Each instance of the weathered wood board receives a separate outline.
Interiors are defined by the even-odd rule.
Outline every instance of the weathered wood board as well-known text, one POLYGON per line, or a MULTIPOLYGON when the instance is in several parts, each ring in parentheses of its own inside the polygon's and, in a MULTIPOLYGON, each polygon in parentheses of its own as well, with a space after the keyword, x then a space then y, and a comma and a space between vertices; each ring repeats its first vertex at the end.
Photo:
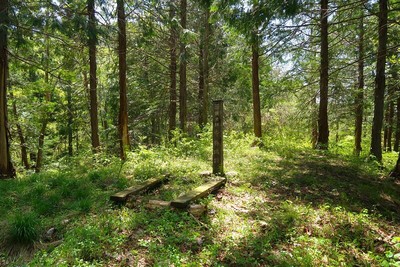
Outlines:
POLYGON ((163 183, 167 181, 168 177, 167 175, 164 176, 156 178, 151 178, 137 185, 135 185, 124 190, 114 194, 114 195, 110 196, 110 200, 119 203, 124 203, 130 195, 135 195, 155 188, 159 186, 163 183))
POLYGON ((203 197, 214 191, 215 191, 221 187, 226 183, 227 179, 226 178, 222 178, 220 179, 211 181, 196 188, 179 197, 171 202, 171 206, 178 208, 186 208, 193 201, 203 197))

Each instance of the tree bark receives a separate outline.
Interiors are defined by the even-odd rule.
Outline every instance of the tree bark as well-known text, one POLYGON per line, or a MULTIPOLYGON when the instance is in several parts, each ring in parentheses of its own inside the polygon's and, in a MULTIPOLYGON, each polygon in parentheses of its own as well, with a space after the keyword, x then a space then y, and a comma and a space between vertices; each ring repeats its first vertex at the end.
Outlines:
POLYGON ((45 134, 47 126, 48 120, 47 122, 47 118, 44 118, 42 122, 42 126, 40 131, 38 143, 38 149, 36 157, 36 161, 35 170, 36 173, 40 172, 42 166, 43 156, 43 151, 45 134))
MULTIPOLYGON (((395 91, 396 89, 397 94, 396 105, 396 127, 395 138, 394 147, 394 151, 398 152, 399 151, 400 137, 400 86, 397 85, 395 91)), ((398 81, 398 76, 397 72, 396 72, 393 77, 395 81, 398 81)))
POLYGON ((202 111, 204 120, 204 124, 205 126, 208 122, 208 118, 209 88, 209 53, 211 29, 211 24, 209 23, 210 15, 210 5, 207 5, 207 7, 205 11, 205 26, 204 39, 203 56, 204 84, 204 95, 203 100, 202 111))
POLYGON ((96 25, 95 13, 94 4, 94 0, 87 0, 88 10, 88 14, 89 18, 88 25, 88 38, 90 70, 89 69, 90 77, 89 81, 90 85, 90 91, 89 89, 90 98, 90 108, 91 130, 91 139, 92 147, 94 151, 98 151, 100 144, 99 136, 98 131, 98 113, 97 90, 97 74, 96 51, 96 44, 97 40, 96 25))
POLYGON ((206 5, 204 12, 204 26, 200 33, 199 58, 199 95, 198 99, 199 103, 199 120, 198 122, 200 127, 203 128, 207 124, 208 120, 208 87, 209 65, 208 61, 209 47, 209 39, 210 31, 209 16, 210 14, 209 5, 206 5))
POLYGON ((204 47, 203 49, 204 41, 204 32, 202 31, 200 35, 199 56, 199 85, 198 100, 198 104, 199 108, 198 110, 199 114, 198 121, 200 128, 204 128, 204 120, 205 122, 204 116, 203 109, 205 80, 204 79, 204 57, 203 59, 204 53, 204 47))
POLYGON ((127 89, 126 74, 127 70, 126 57, 126 24, 124 4, 124 0, 117 0, 118 22, 119 34, 118 32, 119 40, 119 78, 120 96, 119 119, 120 150, 120 158, 125 161, 126 157, 126 153, 130 148, 130 144, 128 128, 128 116, 127 89))
POLYGON ((9 134, 7 120, 7 84, 8 66, 7 43, 7 32, 9 20, 8 19, 8 12, 9 4, 8 0, 0 0, 0 179, 5 178, 11 178, 15 176, 15 170, 11 161, 9 146, 9 134))
POLYGON ((386 151, 387 149, 387 145, 388 129, 389 113, 389 106, 387 106, 385 111, 384 114, 384 122, 383 126, 384 130, 383 139, 383 150, 386 151))
MULTIPOLYGON (((389 105, 388 119, 387 138, 387 144, 386 151, 392 151, 392 139, 393 127, 394 109, 394 105, 393 100, 390 99, 389 101, 390 101, 388 105, 389 105)), ((392 95, 389 96, 392 97, 392 95)))
POLYGON ((359 28, 358 51, 358 82, 356 90, 355 105, 355 144, 354 155, 359 156, 362 150, 361 141, 362 143, 362 131, 364 98, 364 17, 364 12, 362 12, 359 24, 359 28))
POLYGON ((329 67, 328 38, 328 0, 321 0, 321 49, 320 54, 321 58, 320 69, 320 101, 319 105, 318 128, 318 139, 317 148, 322 149, 328 149, 329 136, 328 115, 328 89, 329 75, 328 71, 329 67))
POLYGON ((384 105, 385 79, 385 71, 387 43, 387 12, 388 5, 387 0, 379 0, 379 27, 378 48, 376 70, 375 86, 374 95, 374 114, 372 130, 371 141, 371 149, 370 151, 371 155, 375 156, 378 161, 382 162, 382 153, 381 134, 383 121, 384 105))
MULTIPOLYGON (((179 74, 180 78, 179 83, 179 93, 180 123, 180 127, 184 134, 187 130, 187 79, 186 75, 187 61, 187 55, 185 42, 181 39, 180 46, 180 69, 179 74)), ((187 0, 181 0, 181 7, 180 12, 181 26, 184 31, 186 29, 187 19, 187 0)))
POLYGON ((312 148, 316 148, 317 143, 318 139, 318 111, 317 98, 315 95, 312 100, 311 120, 311 142, 312 148))
POLYGON ((175 7, 172 2, 170 4, 169 17, 171 25, 170 32, 169 48, 170 58, 169 72, 170 74, 170 83, 169 92, 170 96, 169 109, 169 139, 173 138, 172 137, 172 132, 175 130, 176 126, 177 100, 177 91, 176 93, 177 81, 176 77, 177 69, 177 59, 176 55, 177 39, 177 34, 175 26, 174 28, 173 20, 175 16, 175 7))
POLYGON ((259 43, 258 36, 256 31, 253 32, 252 41, 252 84, 253 106, 253 124, 255 137, 260 138, 262 137, 261 124, 261 117, 260 100, 259 85, 260 87, 259 74, 259 43))
MULTIPOLYGON (((42 125, 39 136, 38 144, 38 148, 36 161, 35 168, 35 172, 39 173, 42 166, 44 141, 47 125, 48 124, 49 116, 47 111, 44 112, 42 119, 42 125)), ((48 36, 46 34, 45 41, 45 61, 46 59, 45 65, 46 63, 45 70, 45 84, 47 85, 49 84, 50 54, 50 45, 48 36)), ((45 103, 48 104, 51 100, 51 92, 47 90, 45 93, 45 103)), ((47 29, 47 24, 46 27, 47 29)))
POLYGON ((68 135, 68 154, 69 156, 73 156, 73 128, 72 130, 73 119, 72 94, 72 90, 71 86, 68 86, 67 89, 67 99, 68 117, 68 123, 67 127, 68 135))
POLYGON ((12 105, 14 116, 16 120, 17 133, 20 141, 21 155, 21 160, 24 167, 24 168, 28 170, 30 167, 28 159, 27 147, 25 138, 23 132, 22 128, 19 122, 19 118, 17 110, 16 101, 13 97, 12 93, 10 93, 10 97, 12 100, 12 105))

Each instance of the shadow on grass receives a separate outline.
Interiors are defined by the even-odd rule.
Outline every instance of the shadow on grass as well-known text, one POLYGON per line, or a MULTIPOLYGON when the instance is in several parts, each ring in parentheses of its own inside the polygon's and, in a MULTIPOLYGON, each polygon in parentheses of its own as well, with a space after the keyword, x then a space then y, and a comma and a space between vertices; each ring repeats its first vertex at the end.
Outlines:
MULTIPOLYGON (((268 177, 262 177, 254 178, 251 182, 254 184, 266 183, 262 180, 270 178, 274 182, 265 189, 272 194, 278 200, 287 200, 298 201, 315 206, 326 204, 334 206, 340 206, 349 211, 358 212, 365 210, 369 212, 378 214, 389 221, 400 222, 400 184, 388 178, 375 175, 370 173, 372 163, 368 163, 356 158, 350 160, 337 155, 332 155, 325 152, 311 150, 307 151, 293 151, 291 157, 285 158, 275 163, 275 167, 268 170, 268 177)), ((266 168, 263 164, 259 164, 255 167, 261 170, 266 168)))

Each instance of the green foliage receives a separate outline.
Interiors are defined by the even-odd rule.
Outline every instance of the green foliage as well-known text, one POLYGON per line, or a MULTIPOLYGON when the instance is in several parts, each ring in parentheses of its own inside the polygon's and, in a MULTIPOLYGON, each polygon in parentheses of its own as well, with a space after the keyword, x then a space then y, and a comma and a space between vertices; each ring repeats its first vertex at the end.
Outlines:
POLYGON ((14 214, 10 220, 8 228, 8 237, 10 240, 10 242, 14 242, 19 244, 28 245, 32 244, 39 239, 41 227, 40 221, 37 214, 33 212, 25 212, 19 211, 14 214))
MULTIPOLYGON (((100 154, 93 157, 76 157, 60 163, 57 168, 0 184, 1 189, 6 193, 0 198, 0 206, 7 218, 12 218, 15 207, 31 210, 36 214, 37 231, 36 242, 43 234, 43 230, 55 226, 58 231, 57 238, 63 238, 61 246, 35 253, 29 264, 33 266, 96 266, 113 265, 127 261, 134 265, 140 262, 157 266, 180 265, 197 266, 201 265, 218 266, 236 265, 247 266, 320 266, 363 265, 396 266, 399 251, 398 238, 388 237, 393 231, 397 237, 398 212, 393 204, 399 197, 398 191, 391 182, 379 178, 382 170, 372 162, 346 154, 341 156, 340 151, 322 152, 310 149, 307 143, 284 142, 280 138, 263 140, 266 145, 262 148, 252 147, 253 137, 239 132, 225 133, 225 154, 226 170, 237 172, 228 177, 228 183, 218 198, 211 196, 198 202, 208 207, 208 212, 196 219, 187 213, 168 209, 145 209, 148 199, 172 200, 182 193, 204 182, 205 178, 199 176, 199 172, 210 168, 210 160, 203 156, 203 151, 210 150, 211 138, 209 131, 205 131, 197 138, 184 137, 176 146, 139 147, 129 155, 127 161, 123 163, 100 154), (134 198, 129 204, 132 208, 110 208, 108 201, 110 194, 139 181, 164 173, 171 173, 170 181, 160 188, 145 195, 134 198), (186 152, 188 146, 199 151, 186 152)), ((393 156, 389 153, 385 153, 385 162, 393 156)))

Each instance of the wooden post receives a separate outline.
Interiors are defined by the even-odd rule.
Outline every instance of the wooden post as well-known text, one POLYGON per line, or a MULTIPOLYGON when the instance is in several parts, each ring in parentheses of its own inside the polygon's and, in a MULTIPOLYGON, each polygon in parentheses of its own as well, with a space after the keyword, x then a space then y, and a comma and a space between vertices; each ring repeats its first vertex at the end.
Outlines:
POLYGON ((223 100, 214 100, 213 103, 213 174, 224 176, 223 159, 223 100))

